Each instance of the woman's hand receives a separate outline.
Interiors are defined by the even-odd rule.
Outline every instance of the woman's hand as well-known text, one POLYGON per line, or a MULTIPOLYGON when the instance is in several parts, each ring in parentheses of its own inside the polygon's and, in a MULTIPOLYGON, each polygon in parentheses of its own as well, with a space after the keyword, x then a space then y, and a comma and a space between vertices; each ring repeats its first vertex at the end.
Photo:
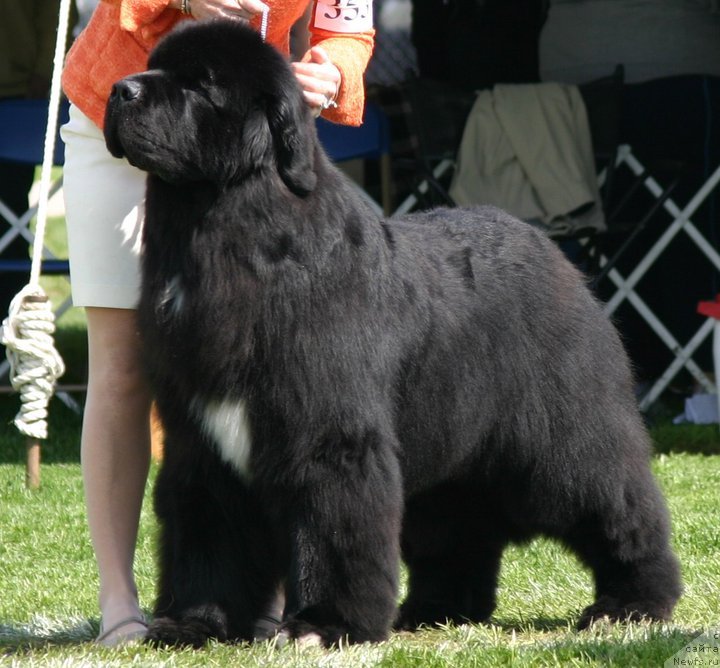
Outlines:
MULTIPOLYGON (((238 19, 249 21, 255 16, 262 13, 268 6, 259 0, 188 0, 187 5, 190 14, 198 20, 214 18, 223 18, 238 19)), ((170 6, 176 9, 182 9, 182 4, 181 0, 172 0, 170 6)))
MULTIPOLYGON (((317 117, 324 109, 335 104, 341 82, 341 74, 337 67, 332 63, 324 49, 315 45, 308 51, 301 61, 292 63, 293 70, 302 88, 305 101, 317 117)), ((186 4, 192 16, 199 20, 213 18, 227 18, 247 21, 266 10, 268 6, 259 0, 187 0, 186 4)), ((177 9, 182 9, 182 0, 171 0, 170 6, 177 9)))
POLYGON ((302 88, 305 100, 317 117, 324 109, 334 105, 338 94, 341 81, 341 74, 337 67, 331 62, 326 52, 321 47, 315 46, 310 49, 301 61, 292 63, 293 70, 302 88))

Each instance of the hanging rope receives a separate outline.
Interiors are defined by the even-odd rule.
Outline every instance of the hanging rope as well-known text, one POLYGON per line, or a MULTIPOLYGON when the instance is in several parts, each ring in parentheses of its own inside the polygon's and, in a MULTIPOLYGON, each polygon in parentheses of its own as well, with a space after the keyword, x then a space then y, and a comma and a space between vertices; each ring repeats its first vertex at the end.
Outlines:
POLYGON ((57 379, 64 373, 64 364, 54 345, 53 336, 55 329, 52 305, 39 284, 44 244, 44 238, 58 119, 61 90, 61 74, 67 40, 71 0, 61 0, 55 49, 53 70, 39 192, 38 210, 30 279, 29 283, 12 301, 8 316, 2 323, 2 339, 10 366, 10 377, 13 388, 21 394, 21 408, 13 423, 26 436, 39 439, 47 439, 47 406, 53 394, 57 379))
POLYGON ((20 432, 27 436, 39 439, 47 439, 47 406, 53 394, 56 381, 64 372, 64 364, 54 345, 53 335, 55 330, 54 315, 49 300, 42 290, 28 284, 11 302, 8 318, 3 322, 2 339, 10 365, 10 377, 13 388, 21 394, 21 409, 13 422, 20 432))

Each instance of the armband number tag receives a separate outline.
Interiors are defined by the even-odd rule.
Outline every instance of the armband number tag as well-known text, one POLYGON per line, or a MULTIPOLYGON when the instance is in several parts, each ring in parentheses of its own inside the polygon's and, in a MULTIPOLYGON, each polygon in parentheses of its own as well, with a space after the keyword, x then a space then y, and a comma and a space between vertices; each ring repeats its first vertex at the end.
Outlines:
POLYGON ((356 33, 371 30, 373 26, 372 13, 372 0, 317 0, 314 14, 313 27, 337 33, 356 33))

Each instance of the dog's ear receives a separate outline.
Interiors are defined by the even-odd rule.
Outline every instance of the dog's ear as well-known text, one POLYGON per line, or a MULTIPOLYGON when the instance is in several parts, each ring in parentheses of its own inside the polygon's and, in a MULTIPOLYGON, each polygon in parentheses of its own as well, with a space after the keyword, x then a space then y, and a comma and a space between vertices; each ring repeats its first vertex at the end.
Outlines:
POLYGON ((299 196, 304 196, 313 190, 316 184, 316 174, 314 170, 314 128, 309 113, 300 95, 282 94, 270 100, 267 110, 267 117, 273 140, 279 173, 283 181, 292 192, 299 196))

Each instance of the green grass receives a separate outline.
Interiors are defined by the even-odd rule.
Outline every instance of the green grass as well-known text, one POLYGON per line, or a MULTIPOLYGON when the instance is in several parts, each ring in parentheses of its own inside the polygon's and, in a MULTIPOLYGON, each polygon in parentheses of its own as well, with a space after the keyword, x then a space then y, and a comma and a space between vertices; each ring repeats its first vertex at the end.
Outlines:
MULTIPOLYGON (((212 644, 200 651, 157 650, 144 647, 109 650, 96 647, 90 641, 97 632, 96 575, 85 522, 78 451, 80 419, 55 399, 51 411, 50 438, 44 446, 41 490, 30 492, 24 488, 23 439, 10 428, 0 436, 0 656, 10 665, 70 665, 263 666, 272 667, 335 666, 464 667, 485 666, 658 666, 706 629, 719 625, 720 613, 717 585, 720 580, 720 526, 717 522, 717 491, 720 487, 720 447, 712 455, 679 451, 654 457, 653 468, 669 500, 675 529, 674 542, 683 566, 685 590, 672 624, 600 625, 582 634, 572 630, 580 609, 592 600, 589 576, 568 553, 551 541, 541 540, 508 550, 504 559, 497 611, 490 626, 465 626, 395 635, 386 643, 327 652, 318 649, 274 648, 268 645, 234 647, 212 644)), ((151 609, 156 575, 154 556, 155 521, 146 502, 137 553, 137 575, 142 605, 151 609)), ((0 404, 0 419, 7 423, 15 408, 7 397, 0 404)), ((153 466, 148 490, 157 471, 153 466)))
MULTIPOLYGON (((241 666, 271 668, 339 667, 466 668, 498 666, 659 666, 706 630, 720 627, 720 524, 717 519, 720 495, 720 433, 717 426, 671 425, 664 418, 651 429, 657 450, 652 466, 667 497, 673 518, 674 544, 682 564, 685 589, 671 624, 600 625, 580 633, 572 629, 581 609, 592 600, 591 580, 574 558, 550 540, 539 540, 505 552, 497 609, 490 625, 453 627, 393 635, 389 641, 373 646, 356 646, 334 651, 288 646, 280 649, 267 642, 253 646, 226 646, 212 643, 202 650, 158 650, 142 646, 111 650, 98 647, 91 642, 98 630, 97 577, 86 526, 79 458, 80 418, 56 399, 51 402, 49 438, 43 445, 42 486, 34 493, 24 489, 24 440, 10 424, 18 406, 15 396, 0 395, 0 550, 0 665, 37 666, 241 666)), ((142 606, 151 610, 156 576, 154 553, 156 526, 148 498, 143 513, 136 562, 137 578, 142 606)), ((74 381, 85 377, 84 320, 79 312, 71 312, 60 320, 57 341, 74 381)), ((67 288, 63 278, 46 279, 46 292, 58 300, 67 288)), ((148 486, 149 491, 157 471, 153 465, 148 486)))

